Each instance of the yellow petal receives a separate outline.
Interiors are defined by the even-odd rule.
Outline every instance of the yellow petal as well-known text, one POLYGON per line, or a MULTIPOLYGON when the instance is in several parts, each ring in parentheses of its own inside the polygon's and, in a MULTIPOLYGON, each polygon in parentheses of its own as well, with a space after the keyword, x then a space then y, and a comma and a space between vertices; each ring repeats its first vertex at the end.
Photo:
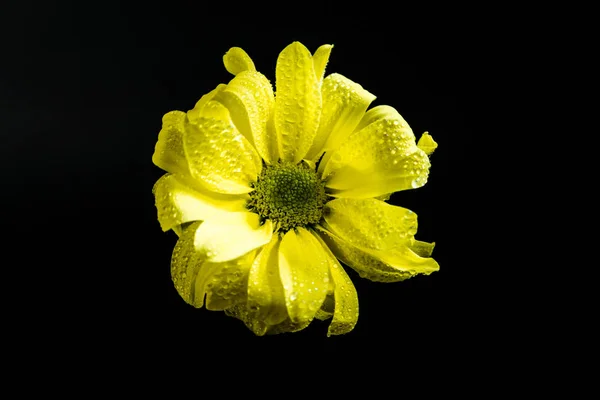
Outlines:
POLYGON ((379 200, 386 201, 390 199, 393 193, 386 193, 388 194, 379 195, 381 196, 376 196, 375 198, 379 200))
POLYGON ((384 251, 374 250, 352 245, 334 234, 321 227, 317 227, 320 236, 329 248, 338 259, 358 272, 361 277, 374 281, 383 282, 398 282, 412 277, 418 274, 428 275, 439 270, 439 265, 434 259, 420 257, 407 247, 384 251))
POLYGON ((384 194, 423 186, 427 181, 430 165, 429 159, 425 152, 416 146, 414 134, 404 119, 392 107, 385 107, 384 112, 376 107, 368 112, 363 119, 371 122, 355 132, 336 150, 327 153, 319 167, 328 189, 328 194, 334 197, 361 198, 375 197, 384 194))
POLYGON ((435 242, 431 243, 415 240, 413 240, 410 246, 411 250, 421 257, 430 257, 432 253, 435 246, 435 242))
POLYGON ((311 160, 303 159, 301 162, 307 167, 312 170, 315 171, 316 169, 316 164, 315 162, 311 160))
POLYGON ((381 105, 373 108, 368 111, 363 117, 355 129, 355 131, 361 130, 372 123, 379 120, 387 118, 392 118, 398 113, 393 107, 386 105, 381 105))
MULTIPOLYGON (((324 301, 321 307, 315 315, 315 318, 323 321, 333 317, 335 305, 334 292, 334 286, 333 281, 334 280, 330 279, 327 296, 326 296, 324 301)), ((323 246, 326 246, 318 234, 314 236, 321 242, 323 246)))
POLYGON ((244 304, 238 304, 224 310, 225 314, 232 317, 236 318, 240 320, 252 331, 258 336, 263 336, 267 331, 269 327, 265 322, 259 319, 255 318, 256 313, 252 311, 244 304))
POLYGON ((422 150, 428 155, 431 155, 435 150, 438 146, 438 145, 429 134, 428 132, 424 132, 417 144, 418 147, 422 150))
POLYGON ((173 111, 164 115, 162 121, 162 128, 159 134, 152 160, 155 165, 164 170, 173 173, 189 174, 189 169, 184 150, 183 143, 185 113, 180 111, 173 111))
POLYGON ((320 123, 314 142, 306 157, 310 159, 318 159, 324 151, 338 148, 341 144, 354 130, 361 120, 370 104, 376 97, 364 89, 358 84, 335 72, 324 79, 322 87, 322 111, 320 123))
POLYGON ((229 84, 226 88, 216 95, 215 99, 225 105, 229 111, 233 122, 237 128, 250 142, 254 144, 258 152, 265 161, 269 163, 276 161, 279 157, 277 150, 277 142, 275 133, 267 128, 267 124, 272 113, 275 101, 271 84, 265 76, 255 71, 240 72, 229 84))
POLYGON ((321 109, 321 94, 311 54, 306 47, 298 42, 294 42, 285 48, 278 57, 276 68, 276 97, 274 117, 275 128, 277 133, 279 154, 282 159, 297 163, 305 156, 311 146, 317 131, 321 109))
POLYGON ((199 271, 204 261, 205 257, 194 248, 194 235, 201 222, 195 222, 190 225, 189 229, 186 229, 176 243, 173 253, 171 263, 171 274, 174 285, 179 294, 187 303, 196 307, 201 307, 196 298, 195 293, 195 282, 199 271))
POLYGON ((266 244, 271 240, 273 229, 270 219, 261 225, 260 221, 260 217, 256 214, 248 212, 233 212, 220 214, 206 220, 196 231, 194 243, 197 249, 207 256, 207 260, 211 262, 216 263, 232 260, 266 244))
POLYGON ((325 71, 330 55, 333 45, 321 45, 317 50, 312 57, 316 76, 318 81, 322 81, 324 76, 325 71))
POLYGON ((352 282, 342 267, 334 257, 331 265, 336 265, 331 270, 332 279, 335 281, 335 309, 333 317, 328 330, 328 336, 344 334, 353 330, 358 320, 359 311, 358 300, 358 296, 355 288, 352 282))
POLYGON ((184 223, 180 225, 173 226, 172 230, 180 237, 184 234, 182 233, 195 221, 191 221, 191 222, 184 223))
POLYGON ((219 84, 214 90, 204 95, 200 99, 195 105, 193 109, 188 111, 187 114, 188 120, 192 123, 197 123, 201 116, 207 117, 207 115, 204 115, 204 110, 209 101, 213 100, 216 95, 226 88, 227 85, 223 84, 219 84))
POLYGON ((280 238, 275 235, 268 244, 264 246, 259 254, 256 258, 250 270, 248 282, 248 308, 254 312, 253 318, 264 322, 269 325, 275 325, 284 321, 288 316, 286 306, 284 291, 279 272, 279 254, 280 238))
POLYGON ((348 199, 344 198, 330 201, 325 205, 324 214, 327 229, 351 244, 377 250, 385 250, 402 246, 407 246, 417 231, 417 214, 407 209, 389 204, 377 199, 348 199))
POLYGON ((205 106, 203 112, 213 117, 201 116, 195 124, 186 121, 185 125, 184 146, 192 176, 201 181, 203 185, 213 191, 220 193, 237 194, 252 192, 250 183, 255 182, 262 167, 262 161, 252 146, 244 136, 240 134, 229 117, 227 109, 221 104, 215 101, 209 101, 205 106), (219 115, 226 118, 214 118, 219 115))
MULTIPOLYGON (((223 310, 231 307, 235 305, 245 303, 247 299, 248 283, 248 279, 249 271, 254 259, 256 252, 252 251, 236 259, 221 263, 217 263, 216 268, 211 268, 213 272, 210 278, 205 280, 204 289, 206 292, 206 308, 209 310, 223 310)), ((199 287, 202 282, 198 282, 199 287)))
POLYGON ((318 309, 315 315, 315 318, 320 320, 323 321, 332 318, 333 314, 333 312, 329 312, 322 309, 318 309))
POLYGON ((323 247, 311 233, 303 228, 297 228, 297 233, 293 230, 288 231, 283 238, 280 246, 279 257, 279 271, 284 290, 287 309, 291 322, 300 323, 312 320, 316 312, 321 306, 326 296, 329 283, 328 261, 323 247))
POLYGON ((178 235, 176 236, 181 237, 183 233, 183 227, 181 225, 177 225, 170 228, 178 235))
POLYGON ((269 326, 267 333, 269 335, 293 332, 297 332, 306 328, 312 321, 312 319, 310 320, 298 322, 294 322, 290 319, 288 319, 283 322, 277 325, 269 326))
MULTIPOLYGON (((197 274, 196 279, 194 283, 194 297, 195 305, 198 309, 203 306, 206 295, 207 289, 207 285, 223 263, 217 263, 209 262, 205 261, 202 265, 197 274)), ((236 259, 232 260, 229 260, 234 262, 238 260, 236 259)), ((200 254, 204 253, 196 251, 200 254)), ((206 258, 204 255, 204 261, 206 258)))
POLYGON ((329 265, 329 270, 333 281, 334 289, 334 310, 333 317, 328 330, 328 336, 344 334, 349 332, 353 329, 357 322, 359 313, 358 302, 358 296, 355 287, 347 274, 327 245, 320 237, 317 237, 325 250, 329 265))
POLYGON ((252 60, 246 52, 242 49, 238 47, 232 47, 223 57, 224 65, 227 71, 234 75, 238 74, 245 71, 255 71, 256 69, 254 64, 252 60))
POLYGON ((169 174, 164 174, 156 183, 153 188, 153 192, 158 213, 158 220, 163 231, 167 231, 187 222, 207 219, 220 212, 246 211, 246 199, 240 196, 227 195, 211 192, 202 188, 198 185, 193 186, 186 177, 169 174))
POLYGON ((270 335, 291 332, 297 332, 307 327, 312 321, 311 320, 295 323, 288 318, 276 325, 268 325, 263 321, 256 318, 256 313, 243 304, 238 304, 225 310, 224 309, 226 315, 234 317, 240 320, 251 330, 258 336, 263 336, 265 333, 270 335))

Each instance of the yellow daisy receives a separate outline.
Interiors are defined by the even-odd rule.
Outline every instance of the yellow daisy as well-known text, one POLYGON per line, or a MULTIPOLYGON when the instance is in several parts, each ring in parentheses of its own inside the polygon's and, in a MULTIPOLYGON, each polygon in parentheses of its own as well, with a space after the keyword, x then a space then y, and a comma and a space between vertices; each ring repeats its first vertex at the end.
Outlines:
POLYGON ((280 53, 276 66, 276 94, 267 78, 256 70, 251 58, 240 48, 231 48, 223 58, 226 70, 236 76, 226 85, 221 84, 200 99, 190 112, 174 111, 165 114, 153 157, 154 164, 168 172, 158 180, 153 189, 162 231, 173 230, 179 237, 172 256, 171 271, 175 288, 185 301, 195 307, 220 310, 243 321, 255 334, 293 332, 306 328, 315 317, 322 320, 332 317, 327 335, 346 334, 354 328, 358 317, 358 297, 353 284, 338 259, 367 279, 383 282, 394 282, 439 270, 439 265, 430 257, 434 244, 414 240, 418 218, 410 210, 385 203, 392 192, 421 187, 426 183, 430 166, 428 155, 438 146, 426 132, 417 145, 411 128, 395 109, 389 106, 378 106, 366 111, 375 97, 356 83, 337 73, 323 77, 332 47, 324 44, 313 55, 301 43, 293 42, 280 53))

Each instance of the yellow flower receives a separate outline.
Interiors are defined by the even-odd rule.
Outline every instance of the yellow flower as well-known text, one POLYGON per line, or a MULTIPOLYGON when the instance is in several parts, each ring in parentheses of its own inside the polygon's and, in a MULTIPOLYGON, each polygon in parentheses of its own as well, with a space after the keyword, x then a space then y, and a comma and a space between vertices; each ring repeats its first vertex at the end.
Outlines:
POLYGON ((417 274, 429 274, 439 269, 438 263, 429 257, 435 245, 415 240, 418 219, 412 211, 385 203, 392 192, 421 187, 426 183, 430 165, 428 155, 438 146, 426 132, 417 145, 411 128, 395 109, 389 106, 378 106, 366 111, 375 96, 340 74, 323 75, 333 46, 323 45, 313 55, 301 43, 293 42, 280 53, 276 66, 276 97, 268 79, 256 70, 251 58, 240 48, 231 48, 224 56, 225 68, 235 76, 227 85, 221 84, 200 99, 189 112, 173 111, 165 115, 153 158, 154 164, 168 172, 158 180, 153 189, 162 231, 173 230, 180 236, 172 256, 171 270, 174 286, 185 301, 195 307, 220 310, 241 320, 256 334, 291 332, 306 328, 315 317, 322 320, 333 317, 327 335, 346 334, 354 328, 358 317, 358 297, 353 284, 338 259, 367 279, 383 282, 401 281, 417 274))

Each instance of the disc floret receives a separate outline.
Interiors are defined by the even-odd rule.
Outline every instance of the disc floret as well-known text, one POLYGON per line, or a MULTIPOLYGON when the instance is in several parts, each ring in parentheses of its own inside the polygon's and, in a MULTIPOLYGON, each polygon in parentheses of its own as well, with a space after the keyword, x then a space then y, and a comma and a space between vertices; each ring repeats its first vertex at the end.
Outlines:
POLYGON ((323 209, 327 198, 325 191, 324 184, 313 169, 303 163, 295 164, 285 161, 281 161, 264 167, 255 184, 248 203, 248 209, 258 214, 264 219, 269 219, 273 221, 277 231, 286 232, 291 229, 301 226, 308 226, 319 222, 323 214, 323 209))

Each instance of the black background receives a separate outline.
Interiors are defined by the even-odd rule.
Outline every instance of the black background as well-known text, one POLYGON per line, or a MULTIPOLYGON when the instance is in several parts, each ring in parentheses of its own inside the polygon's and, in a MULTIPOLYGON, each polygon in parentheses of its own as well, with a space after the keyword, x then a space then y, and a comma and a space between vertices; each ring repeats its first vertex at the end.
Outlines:
MULTIPOLYGON (((497 258, 487 250, 494 221, 485 205, 495 193, 489 192, 484 175, 494 154, 480 120, 497 86, 497 70, 503 51, 495 36, 468 21, 454 20, 440 27, 431 13, 415 19, 378 14, 377 18, 316 13, 295 20, 263 16, 228 15, 203 9, 199 2, 149 3, 142 7, 119 5, 21 5, 13 10, 21 18, 8 33, 13 56, 4 62, 2 157, 6 167, 4 200, 14 244, 7 261, 35 271, 26 281, 44 286, 38 293, 15 294, 12 301, 28 309, 17 317, 45 331, 44 340, 77 345, 83 351, 122 348, 137 354, 187 354, 199 351, 256 351, 265 356, 311 351, 317 354, 382 354, 392 358, 408 353, 486 354, 501 345, 490 339, 508 327, 497 324, 501 317, 494 292, 504 281, 497 258), (418 239, 437 243, 433 256, 441 266, 440 272, 399 283, 382 284, 363 280, 348 269, 359 295, 360 319, 354 331, 341 337, 326 338, 327 322, 316 321, 302 332, 256 338, 242 323, 219 312, 190 308, 179 298, 170 281, 169 262, 177 235, 160 231, 151 188, 163 172, 150 161, 164 112, 191 109, 200 96, 232 78, 222 65, 222 56, 232 45, 244 48, 253 59, 258 70, 274 82, 275 63, 280 50, 296 39, 313 51, 323 44, 335 45, 326 71, 342 73, 378 97, 372 105, 389 104, 400 112, 418 136, 428 130, 440 146, 433 155, 430 179, 424 188, 394 194, 390 202, 413 210, 419 215, 418 239)), ((23 281, 16 287, 6 280, 5 290, 29 291, 23 281)))

